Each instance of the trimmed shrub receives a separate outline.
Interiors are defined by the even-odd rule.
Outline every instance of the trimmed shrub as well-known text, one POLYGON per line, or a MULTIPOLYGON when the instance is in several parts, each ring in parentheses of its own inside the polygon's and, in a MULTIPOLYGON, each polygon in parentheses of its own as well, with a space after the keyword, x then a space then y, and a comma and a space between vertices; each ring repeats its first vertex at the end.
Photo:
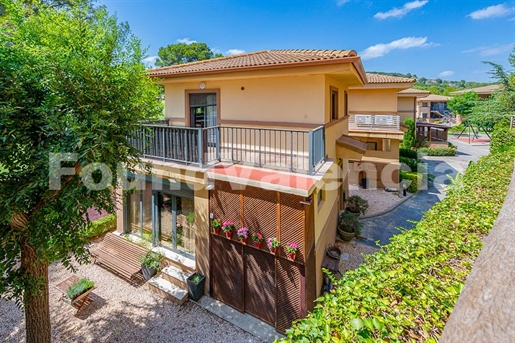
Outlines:
POLYGON ((426 156, 455 156, 458 149, 454 148, 420 148, 417 150, 421 155, 426 156))
POLYGON ((415 140, 416 139, 415 134, 415 123, 413 119, 409 118, 405 118, 404 123, 404 124, 408 126, 408 130, 404 133, 402 142, 401 143, 401 147, 407 149, 409 149, 414 146, 415 140))
POLYGON ((112 214, 102 218, 90 223, 90 224, 86 229, 86 234, 87 238, 91 238, 99 236, 107 232, 116 230, 116 215, 112 214))
POLYGON ((400 179, 403 180, 410 180, 412 181, 409 186, 408 185, 407 191, 411 193, 416 193, 419 189, 420 186, 423 179, 423 175, 421 173, 413 172, 408 172, 400 171, 400 179))
POLYGON ((413 159, 418 159, 418 155, 417 151, 410 149, 400 148, 399 151, 399 156, 413 159))
POLYGON ((393 237, 390 244, 382 248, 376 254, 365 256, 365 262, 358 269, 346 272, 340 280, 333 280, 335 289, 319 298, 315 310, 304 319, 299 320, 287 331, 287 342, 437 342, 460 294, 462 288, 483 245, 482 239, 491 229, 503 204, 511 178, 515 149, 511 149, 506 153, 490 155, 471 165, 460 181, 460 187, 450 186, 446 198, 428 211, 413 229, 393 237))
POLYGON ((499 153, 504 152, 510 149, 515 146, 515 130, 511 130, 508 128, 503 128, 493 131, 492 138, 490 144, 490 153, 499 153))
POLYGON ((401 156, 399 159, 400 162, 405 164, 409 167, 410 171, 417 171, 417 165, 418 161, 416 159, 404 157, 401 156))

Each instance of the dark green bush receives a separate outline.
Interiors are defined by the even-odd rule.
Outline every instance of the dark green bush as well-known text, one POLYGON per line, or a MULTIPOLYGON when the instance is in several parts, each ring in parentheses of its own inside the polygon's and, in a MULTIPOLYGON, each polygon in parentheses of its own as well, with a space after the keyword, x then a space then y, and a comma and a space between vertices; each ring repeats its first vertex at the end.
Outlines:
POLYGON ((86 229, 86 237, 91 238, 96 237, 110 231, 114 231, 116 228, 116 215, 112 214, 92 222, 90 224, 86 229))
POLYGON ((90 289, 94 287, 94 282, 86 278, 82 278, 70 286, 67 291, 67 298, 72 299, 76 297, 90 289))
POLYGON ((409 167, 410 171, 417 171, 417 167, 418 161, 415 159, 404 157, 401 156, 399 159, 400 162, 403 163, 409 167))
POLYGON ((493 153, 505 152, 515 146, 515 130, 511 130, 508 128, 501 128, 494 131, 491 137, 492 137, 490 144, 490 152, 493 153))
POLYGON ((423 175, 421 173, 413 172, 407 172, 401 171, 400 174, 400 179, 403 180, 410 180, 411 182, 406 190, 411 193, 416 193, 419 189, 420 186, 423 179, 423 175))
POLYGON ((404 133, 402 142, 401 143, 401 148, 409 149, 414 146, 415 140, 416 139, 415 134, 415 123, 413 119, 411 118, 405 118, 404 123, 404 124, 408 126, 408 130, 404 133))
POLYGON ((411 149, 399 148, 399 156, 402 157, 410 158, 414 159, 418 159, 418 155, 417 151, 411 149))
POLYGON ((455 156, 457 151, 457 149, 453 148, 427 148, 423 147, 425 148, 420 148, 416 151, 418 151, 420 155, 427 156, 455 156))
POLYGON ((319 298, 315 309, 307 318, 296 321, 288 332, 286 342, 437 342, 483 244, 482 239, 491 229, 502 206, 513 171, 514 148, 507 153, 490 155, 471 165, 459 183, 450 187, 446 198, 429 210, 413 229, 393 237, 390 244, 382 248, 375 254, 366 256, 365 261, 358 269, 346 272, 340 280, 334 280, 336 289, 319 298))

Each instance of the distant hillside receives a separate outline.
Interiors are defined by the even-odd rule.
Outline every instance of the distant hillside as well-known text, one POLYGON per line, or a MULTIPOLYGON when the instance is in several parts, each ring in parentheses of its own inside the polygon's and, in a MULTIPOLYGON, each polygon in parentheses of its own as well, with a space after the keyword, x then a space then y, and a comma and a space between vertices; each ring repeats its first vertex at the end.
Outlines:
POLYGON ((447 95, 451 92, 465 89, 474 88, 494 84, 494 82, 478 82, 461 80, 459 81, 450 81, 439 79, 428 79, 424 77, 417 77, 417 75, 409 73, 406 74, 393 72, 370 72, 373 73, 394 76, 401 77, 414 78, 418 79, 413 88, 427 90, 434 94, 447 95))

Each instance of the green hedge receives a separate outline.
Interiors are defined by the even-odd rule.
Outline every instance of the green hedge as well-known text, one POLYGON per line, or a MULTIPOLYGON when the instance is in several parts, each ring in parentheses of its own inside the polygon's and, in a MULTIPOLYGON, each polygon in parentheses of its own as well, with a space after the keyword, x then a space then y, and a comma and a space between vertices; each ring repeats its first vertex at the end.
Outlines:
POLYGON ((508 128, 503 128, 494 131, 492 135, 492 139, 490 143, 490 153, 497 153, 504 152, 511 148, 515 146, 515 130, 511 130, 508 128))
POLYGON ((417 167, 418 162, 416 159, 404 157, 400 156, 402 157, 399 157, 399 162, 403 163, 409 167, 410 169, 410 171, 417 171, 418 165, 417 167))
POLYGON ((86 237, 91 238, 96 237, 110 231, 114 231, 116 228, 116 215, 112 214, 92 222, 86 229, 86 237))
POLYGON ((412 181, 409 186, 408 185, 407 191, 411 193, 415 193, 419 190, 421 183, 423 180, 423 176, 421 173, 413 172, 407 172, 401 171, 400 174, 400 179, 403 180, 410 180, 412 181))
POLYGON ((418 159, 418 155, 417 151, 411 149, 399 148, 399 156, 413 159, 418 159))
POLYGON ((464 177, 457 178, 448 191, 446 198, 429 210, 413 229, 393 237, 390 243, 375 254, 366 256, 366 262, 357 269, 346 273, 340 280, 335 280, 336 289, 320 298, 315 310, 304 319, 298 320, 288 332, 285 341, 294 342, 400 342, 417 341, 436 342, 440 335, 483 244, 482 239, 491 229, 505 198, 513 169, 514 148, 507 153, 490 155, 471 165, 464 177))
POLYGON ((423 147, 425 148, 420 148, 417 150, 421 155, 428 156, 455 156, 457 151, 457 149, 452 147, 446 148, 429 148, 423 147))

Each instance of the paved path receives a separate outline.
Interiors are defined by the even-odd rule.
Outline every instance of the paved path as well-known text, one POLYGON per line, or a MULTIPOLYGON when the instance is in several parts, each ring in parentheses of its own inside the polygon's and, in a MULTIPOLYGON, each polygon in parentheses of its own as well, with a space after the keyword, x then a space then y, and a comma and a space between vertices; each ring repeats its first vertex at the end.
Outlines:
POLYGON ((445 196, 445 187, 450 184, 448 176, 455 178, 458 172, 463 173, 471 161, 476 161, 480 157, 488 154, 489 147, 488 144, 475 144, 471 145, 455 140, 451 139, 451 142, 458 147, 458 152, 457 156, 451 157, 424 157, 423 162, 428 164, 428 169, 429 173, 435 175, 435 180, 429 183, 427 190, 422 190, 389 213, 379 216, 362 220, 363 228, 361 236, 366 237, 366 240, 358 240, 358 242, 375 246, 377 240, 382 245, 388 244, 391 237, 396 234, 400 233, 399 228, 411 229, 416 225, 410 221, 419 221, 425 212, 431 208, 434 204, 442 200, 445 196))

